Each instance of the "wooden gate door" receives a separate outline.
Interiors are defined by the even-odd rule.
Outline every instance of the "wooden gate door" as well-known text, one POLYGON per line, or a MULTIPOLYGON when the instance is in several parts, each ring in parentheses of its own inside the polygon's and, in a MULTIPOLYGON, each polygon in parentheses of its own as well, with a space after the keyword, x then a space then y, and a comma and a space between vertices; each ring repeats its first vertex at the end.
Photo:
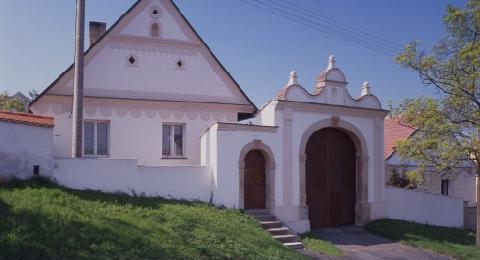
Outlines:
POLYGON ((266 161, 264 156, 262 152, 258 150, 253 150, 248 152, 244 160, 245 164, 244 173, 244 205, 245 209, 266 209, 266 186, 265 165, 266 161))
POLYGON ((353 225, 355 222, 355 211, 356 155, 354 143, 346 133, 340 130, 333 128, 325 128, 313 133, 308 142, 306 148, 306 163, 305 167, 306 179, 306 194, 310 224, 312 228, 339 227, 337 226, 353 225))

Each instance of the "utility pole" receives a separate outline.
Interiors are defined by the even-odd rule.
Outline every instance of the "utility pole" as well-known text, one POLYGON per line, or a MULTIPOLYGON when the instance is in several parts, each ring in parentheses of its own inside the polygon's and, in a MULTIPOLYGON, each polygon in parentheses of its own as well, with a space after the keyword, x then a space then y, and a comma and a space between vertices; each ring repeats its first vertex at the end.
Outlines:
POLYGON ((72 119, 72 157, 77 158, 82 157, 82 149, 83 137, 82 133, 83 123, 83 94, 84 72, 84 31, 85 9, 85 0, 76 0, 76 16, 75 39, 75 56, 73 96, 72 119))

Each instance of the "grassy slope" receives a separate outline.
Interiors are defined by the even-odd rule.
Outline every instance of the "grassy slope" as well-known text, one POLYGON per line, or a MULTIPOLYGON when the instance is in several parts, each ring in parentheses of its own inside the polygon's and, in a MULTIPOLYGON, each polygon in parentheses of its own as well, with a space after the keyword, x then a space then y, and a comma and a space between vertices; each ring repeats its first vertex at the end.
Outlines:
POLYGON ((385 219, 371 222, 364 228, 368 231, 393 240, 402 242, 412 246, 425 249, 452 256, 459 259, 480 259, 480 250, 475 247, 475 235, 473 232, 459 229, 442 227, 420 224, 399 220, 389 220, 385 219))
POLYGON ((301 240, 307 250, 320 253, 325 255, 330 256, 338 257, 343 255, 343 253, 340 249, 335 246, 330 242, 322 239, 315 235, 311 233, 306 233, 302 235, 301 236, 301 240))
POLYGON ((253 219, 235 210, 218 209, 202 203, 194 203, 108 194, 92 191, 78 191, 62 188, 42 180, 31 180, 23 182, 16 182, 0 185, 0 258, 119 258, 123 259, 168 258, 188 258, 192 259, 231 258, 265 259, 272 258, 296 259, 301 257, 293 251, 284 247, 261 230, 253 219))

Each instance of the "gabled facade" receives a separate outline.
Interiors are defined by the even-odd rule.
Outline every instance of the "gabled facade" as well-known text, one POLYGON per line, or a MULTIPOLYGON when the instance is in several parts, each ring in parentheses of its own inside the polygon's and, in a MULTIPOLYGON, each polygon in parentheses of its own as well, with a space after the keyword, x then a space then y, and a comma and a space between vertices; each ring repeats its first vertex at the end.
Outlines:
POLYGON ((314 228, 364 224, 371 220, 385 217, 385 179, 383 153, 383 121, 387 113, 365 82, 357 99, 348 93, 346 77, 337 66, 333 55, 329 58, 327 67, 319 75, 311 92, 298 83, 296 72, 292 72, 286 86, 258 112, 255 107, 170 0, 140 0, 105 33, 101 24, 93 23, 90 32, 94 37, 85 57, 85 83, 83 149, 85 158, 70 159, 72 129, 71 109, 73 69, 69 68, 31 104, 30 109, 37 114, 53 116, 55 120, 54 136, 55 168, 52 175, 59 183, 70 187, 129 192, 140 194, 207 201, 232 208, 268 210, 296 232, 304 232, 314 228))
MULTIPOLYGON (((92 44, 85 54, 84 117, 85 121, 84 136, 84 156, 116 158, 137 158, 141 164, 199 164, 199 136, 214 121, 234 122, 255 112, 256 108, 180 12, 171 0, 142 0, 137 2, 105 33, 97 32, 98 41, 91 39, 92 44)), ((60 157, 69 157, 71 149, 71 117, 73 78, 73 67, 71 66, 36 99, 32 102, 30 109, 35 113, 55 117, 55 156, 60 157)), ((98 29, 98 24, 93 24, 90 29, 91 33, 98 29)))

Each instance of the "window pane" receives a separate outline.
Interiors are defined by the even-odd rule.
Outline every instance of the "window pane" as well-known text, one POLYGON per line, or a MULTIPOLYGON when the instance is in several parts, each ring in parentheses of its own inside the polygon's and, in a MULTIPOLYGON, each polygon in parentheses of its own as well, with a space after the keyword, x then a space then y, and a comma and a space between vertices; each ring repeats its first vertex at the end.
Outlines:
POLYGON ((97 155, 108 155, 108 137, 109 133, 108 132, 109 130, 108 123, 97 123, 97 155))
POLYGON ((169 125, 163 125, 162 134, 162 155, 168 156, 172 154, 170 152, 171 150, 170 144, 171 132, 171 126, 169 125))
POLYGON ((175 125, 174 128, 174 139, 175 151, 175 155, 179 156, 183 155, 183 126, 181 125, 175 125))
POLYGON ((94 153, 94 123, 92 122, 85 122, 84 125, 84 135, 83 133, 84 139, 84 154, 89 155, 93 155, 94 153))

